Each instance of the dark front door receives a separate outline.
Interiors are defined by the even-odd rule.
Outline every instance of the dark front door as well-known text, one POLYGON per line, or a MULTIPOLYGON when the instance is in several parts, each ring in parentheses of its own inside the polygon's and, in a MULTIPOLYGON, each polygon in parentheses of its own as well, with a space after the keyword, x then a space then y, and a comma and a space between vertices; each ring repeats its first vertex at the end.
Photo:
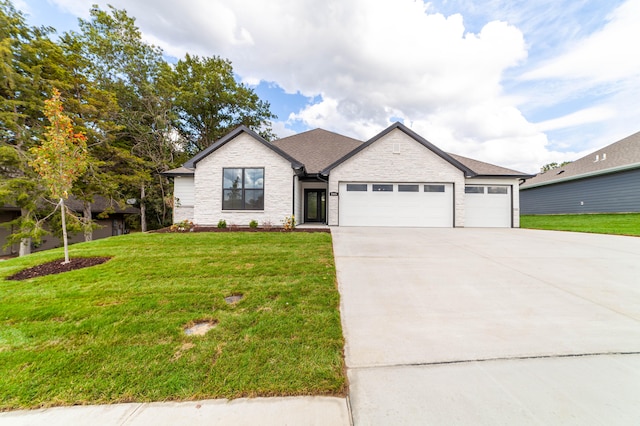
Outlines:
POLYGON ((326 223, 326 189, 304 189, 304 222, 317 222, 326 223))

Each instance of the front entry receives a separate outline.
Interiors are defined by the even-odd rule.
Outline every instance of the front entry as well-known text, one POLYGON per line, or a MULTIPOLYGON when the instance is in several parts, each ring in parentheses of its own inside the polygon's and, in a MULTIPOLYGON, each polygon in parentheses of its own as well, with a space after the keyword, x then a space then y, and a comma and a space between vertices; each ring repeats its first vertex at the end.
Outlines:
POLYGON ((304 222, 315 222, 326 223, 326 189, 304 189, 304 222))

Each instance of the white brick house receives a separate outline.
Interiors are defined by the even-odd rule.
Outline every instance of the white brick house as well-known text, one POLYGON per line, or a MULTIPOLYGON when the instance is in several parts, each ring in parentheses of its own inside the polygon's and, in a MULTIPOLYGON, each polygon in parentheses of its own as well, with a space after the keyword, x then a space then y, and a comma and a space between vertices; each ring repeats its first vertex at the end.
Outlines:
POLYGON ((191 219, 196 225, 213 226, 223 219, 229 224, 245 226, 251 221, 280 225, 286 216, 294 215, 299 223, 318 222, 334 226, 519 227, 519 184, 530 175, 444 152, 402 124, 395 123, 365 143, 320 128, 269 143, 245 126, 239 127, 191 159, 180 168, 164 173, 174 178, 174 222, 191 219))

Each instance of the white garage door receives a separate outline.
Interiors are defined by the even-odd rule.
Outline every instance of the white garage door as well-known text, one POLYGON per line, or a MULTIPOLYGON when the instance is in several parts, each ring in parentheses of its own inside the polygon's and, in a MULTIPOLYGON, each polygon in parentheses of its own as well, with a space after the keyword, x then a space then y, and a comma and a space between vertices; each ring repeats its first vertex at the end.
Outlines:
POLYGON ((465 227, 512 227, 512 218, 511 213, 512 209, 511 186, 469 185, 465 186, 465 227))
POLYGON ((339 183, 339 226, 437 227, 453 227, 453 185, 446 183, 339 183))

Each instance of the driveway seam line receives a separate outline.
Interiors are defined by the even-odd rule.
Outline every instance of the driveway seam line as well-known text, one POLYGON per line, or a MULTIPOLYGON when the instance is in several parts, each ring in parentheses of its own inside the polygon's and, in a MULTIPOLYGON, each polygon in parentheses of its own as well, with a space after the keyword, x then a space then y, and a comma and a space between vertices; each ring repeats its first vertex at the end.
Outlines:
POLYGON ((456 364, 479 363, 485 362, 498 361, 526 360, 539 359, 555 359, 568 358, 585 357, 629 355, 640 355, 640 351, 632 351, 628 352, 605 352, 585 353, 571 354, 549 355, 527 356, 506 357, 486 358, 462 360, 427 362, 398 364, 359 366, 348 367, 348 369, 354 370, 363 369, 388 368, 403 367, 428 366, 449 365, 456 364))

